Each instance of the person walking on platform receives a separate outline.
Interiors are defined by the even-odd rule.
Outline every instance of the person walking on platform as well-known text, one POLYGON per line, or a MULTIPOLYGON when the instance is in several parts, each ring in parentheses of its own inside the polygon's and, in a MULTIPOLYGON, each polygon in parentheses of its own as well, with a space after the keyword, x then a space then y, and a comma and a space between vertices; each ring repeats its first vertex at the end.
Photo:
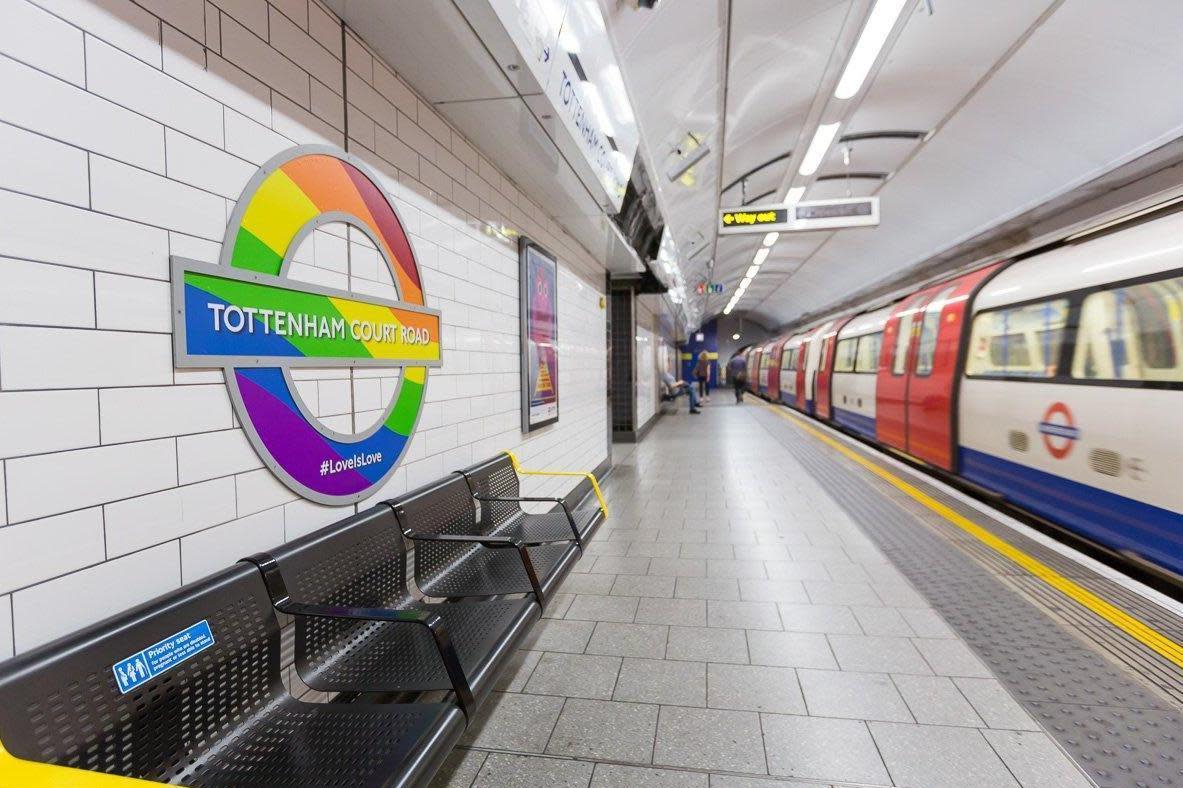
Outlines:
POLYGON ((742 353, 735 353, 728 362, 728 378, 734 389, 736 400, 736 404, 742 404, 743 398, 743 389, 746 382, 747 373, 746 360, 742 353))
POLYGON ((710 360, 706 351, 701 351, 698 356, 694 370, 694 374, 698 384, 698 396, 701 401, 710 402, 709 390, 710 360))

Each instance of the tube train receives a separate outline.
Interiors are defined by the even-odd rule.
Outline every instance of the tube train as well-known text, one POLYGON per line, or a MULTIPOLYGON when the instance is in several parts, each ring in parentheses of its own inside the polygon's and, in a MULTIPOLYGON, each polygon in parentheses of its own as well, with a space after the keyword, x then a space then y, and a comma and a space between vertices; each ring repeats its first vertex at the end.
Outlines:
POLYGON ((887 306, 848 313, 796 329, 746 353, 748 389, 943 473, 1103 548, 1180 578, 1183 572, 1183 211, 1097 232, 1026 257, 995 263, 931 284, 887 306))

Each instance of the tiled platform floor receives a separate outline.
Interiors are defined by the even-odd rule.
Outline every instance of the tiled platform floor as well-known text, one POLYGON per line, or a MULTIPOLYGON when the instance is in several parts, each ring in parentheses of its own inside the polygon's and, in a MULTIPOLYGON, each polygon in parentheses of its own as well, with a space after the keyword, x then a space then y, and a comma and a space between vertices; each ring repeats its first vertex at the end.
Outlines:
POLYGON ((737 407, 723 391, 701 416, 666 415, 640 446, 617 445, 607 491, 612 515, 560 591, 518 661, 436 781, 437 786, 484 788, 551 786, 655 788, 783 788, 787 785, 1072 788, 1091 784, 828 495, 753 417, 754 402, 737 407))

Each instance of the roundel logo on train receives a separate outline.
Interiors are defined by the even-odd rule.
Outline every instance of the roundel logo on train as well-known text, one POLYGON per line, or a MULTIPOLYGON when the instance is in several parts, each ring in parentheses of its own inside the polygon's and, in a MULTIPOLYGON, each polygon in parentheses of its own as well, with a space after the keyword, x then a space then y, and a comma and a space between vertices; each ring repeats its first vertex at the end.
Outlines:
POLYGON ((1076 441, 1080 436, 1080 430, 1076 427, 1072 413, 1066 404, 1062 402, 1054 402, 1046 410, 1038 426, 1045 447, 1054 459, 1064 459, 1069 455, 1076 441))

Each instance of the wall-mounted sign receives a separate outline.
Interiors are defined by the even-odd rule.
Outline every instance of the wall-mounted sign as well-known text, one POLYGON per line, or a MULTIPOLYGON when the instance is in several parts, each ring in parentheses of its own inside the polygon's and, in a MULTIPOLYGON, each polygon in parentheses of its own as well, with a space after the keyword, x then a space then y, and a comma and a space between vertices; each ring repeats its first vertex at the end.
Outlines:
POLYGON ((334 148, 309 146, 290 149, 265 164, 246 186, 228 225, 218 266, 172 257, 175 362, 178 367, 223 367, 234 408, 257 453, 278 477, 301 496, 326 504, 347 504, 367 497, 392 474, 406 449, 422 408, 427 368, 441 365, 439 311, 426 308, 418 267, 403 227, 376 179, 359 160, 334 148), (329 429, 310 412, 293 383, 292 367, 402 367, 397 389, 381 418, 369 429, 354 435, 329 429), (400 300, 395 301, 310 284, 289 278, 291 260, 303 240, 320 226, 344 222, 369 237, 389 271, 400 300))
POLYGON ((772 204, 720 210, 718 233, 722 235, 776 232, 797 232, 870 226, 879 225, 879 197, 867 197, 801 202, 792 205, 772 204))
POLYGON ((526 432, 556 422, 559 415, 557 336, 557 262, 555 256, 523 236, 519 241, 520 273, 522 429, 526 432))
POLYGON ((724 285, 720 283, 709 283, 703 282, 696 285, 696 293, 700 295, 709 294, 719 294, 724 292, 724 285))

